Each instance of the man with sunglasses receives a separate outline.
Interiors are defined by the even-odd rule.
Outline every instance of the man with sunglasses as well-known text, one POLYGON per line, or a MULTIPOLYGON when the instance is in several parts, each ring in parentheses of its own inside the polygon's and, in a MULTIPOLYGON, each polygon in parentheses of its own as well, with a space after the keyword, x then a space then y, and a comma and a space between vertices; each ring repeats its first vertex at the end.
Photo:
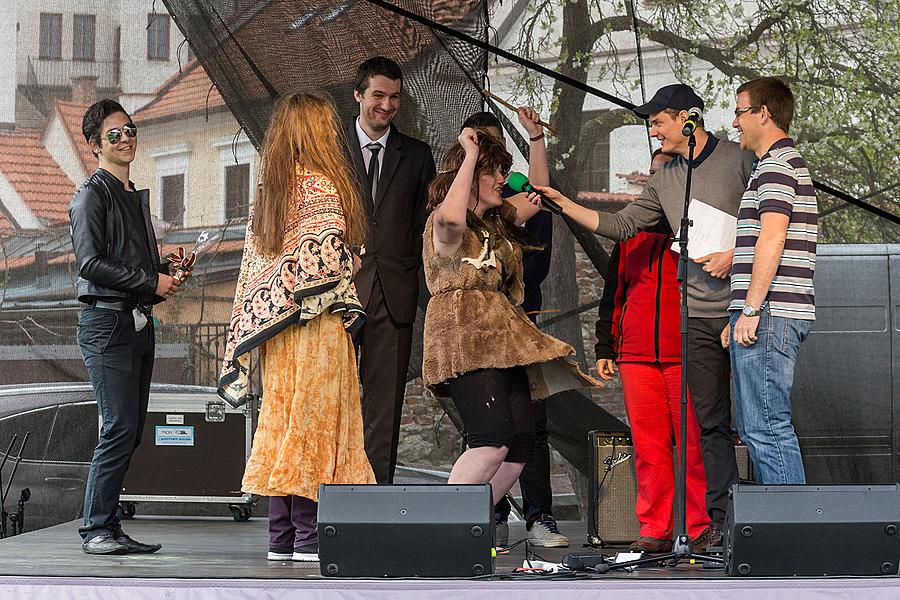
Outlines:
POLYGON ((77 338, 94 392, 102 424, 86 482, 83 525, 79 530, 83 539, 82 550, 89 554, 153 553, 162 545, 140 543, 122 532, 117 512, 122 485, 132 454, 139 445, 147 411, 154 356, 154 332, 150 314, 152 305, 174 296, 182 280, 171 275, 169 262, 160 262, 155 235, 151 226, 148 190, 137 190, 129 178, 130 166, 136 154, 137 130, 126 111, 114 100, 104 99, 89 107, 83 118, 82 133, 99 161, 99 167, 78 190, 70 203, 71 233, 78 272, 77 297, 84 306, 78 321, 77 338))
POLYGON ((818 211, 815 190, 806 162, 788 134, 794 111, 794 99, 790 88, 778 78, 766 77, 744 83, 737 90, 737 107, 732 125, 740 134, 740 147, 755 153, 759 159, 740 204, 731 286, 730 324, 722 334, 722 345, 730 347, 738 429, 746 443, 760 484, 805 484, 805 472, 798 440, 791 421, 791 392, 799 347, 807 336, 815 318, 813 276, 815 268, 818 211))

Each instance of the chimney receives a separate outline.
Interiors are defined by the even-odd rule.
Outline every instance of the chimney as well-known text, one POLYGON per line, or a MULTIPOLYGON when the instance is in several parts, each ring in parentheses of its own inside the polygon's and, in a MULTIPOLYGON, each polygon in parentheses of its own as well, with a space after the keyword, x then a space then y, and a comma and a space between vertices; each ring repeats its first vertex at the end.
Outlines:
POLYGON ((72 78, 72 102, 79 105, 90 105, 97 101, 97 76, 79 76, 72 78))
POLYGON ((48 266, 49 252, 45 250, 35 250, 34 255, 34 260, 33 275, 37 277, 48 275, 48 266))

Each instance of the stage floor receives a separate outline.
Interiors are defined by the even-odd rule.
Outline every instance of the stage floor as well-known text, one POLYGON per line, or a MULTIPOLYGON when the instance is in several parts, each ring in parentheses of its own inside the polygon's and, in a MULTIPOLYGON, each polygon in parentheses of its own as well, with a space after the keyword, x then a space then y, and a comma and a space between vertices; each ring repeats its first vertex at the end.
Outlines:
MULTIPOLYGON (((900 578, 741 579, 727 577, 721 569, 706 569, 697 565, 681 565, 675 568, 643 568, 634 572, 599 575, 577 579, 511 579, 504 577, 525 560, 524 544, 497 558, 494 579, 466 580, 340 580, 320 577, 318 563, 273 562, 265 560, 267 535, 266 519, 256 518, 240 523, 229 518, 167 517, 140 516, 124 523, 128 533, 138 540, 164 544, 158 554, 109 557, 85 555, 81 553, 76 521, 0 541, 0 598, 62 599, 121 598, 189 598, 193 600, 275 597, 284 592, 295 593, 303 589, 303 598, 371 597, 398 598, 483 598, 485 594, 519 599, 557 597, 553 600, 565 600, 591 593, 592 599, 614 599, 637 593, 641 599, 669 600, 673 592, 690 594, 691 600, 720 599, 724 593, 732 600, 831 598, 892 599, 900 598, 900 578)), ((560 522, 561 529, 572 541, 570 548, 537 548, 536 553, 549 562, 559 562, 566 552, 591 552, 582 546, 587 531, 584 522, 560 522)), ((526 536, 523 522, 510 523, 512 542, 526 536)))

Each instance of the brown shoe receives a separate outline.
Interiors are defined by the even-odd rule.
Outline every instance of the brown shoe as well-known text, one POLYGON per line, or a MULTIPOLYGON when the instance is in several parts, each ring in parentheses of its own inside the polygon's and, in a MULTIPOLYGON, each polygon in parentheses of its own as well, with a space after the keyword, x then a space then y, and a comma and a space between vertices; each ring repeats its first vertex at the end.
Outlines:
POLYGON ((654 554, 670 552, 673 546, 672 539, 662 539, 645 536, 642 536, 630 544, 629 548, 629 552, 641 552, 649 554, 654 554))
POLYGON ((696 538, 692 540, 693 550, 700 552, 706 552, 711 551, 722 552, 722 531, 714 526, 709 526, 696 538))

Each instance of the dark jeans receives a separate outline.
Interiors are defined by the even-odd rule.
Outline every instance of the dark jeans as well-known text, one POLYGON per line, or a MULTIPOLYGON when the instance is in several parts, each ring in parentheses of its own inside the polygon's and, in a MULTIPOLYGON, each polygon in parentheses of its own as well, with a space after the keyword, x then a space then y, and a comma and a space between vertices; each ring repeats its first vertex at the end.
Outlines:
POLYGON ((731 485, 738 482, 738 476, 731 422, 730 373, 730 360, 728 351, 721 346, 720 334, 728 323, 728 317, 716 318, 688 318, 688 335, 687 379, 700 431, 700 442, 707 482, 706 505, 712 524, 723 529, 729 489, 731 485))
POLYGON ((124 478, 132 455, 140 443, 148 405, 151 376, 153 368, 155 340, 153 326, 150 322, 139 332, 134 331, 134 320, 131 313, 92 307, 86 307, 79 317, 77 339, 95 395, 102 423, 98 443, 94 452, 86 484, 84 507, 84 524, 78 531, 85 540, 103 534, 117 535, 121 530, 117 513, 117 508, 124 478))
MULTIPOLYGON (((528 527, 543 514, 552 515, 552 493, 550 475, 550 450, 548 442, 546 407, 546 400, 533 403, 535 440, 534 449, 534 458, 526 463, 519 479, 523 502, 523 512, 528 527)), ((511 511, 511 507, 508 499, 505 495, 495 506, 495 511, 505 522, 511 511)))

